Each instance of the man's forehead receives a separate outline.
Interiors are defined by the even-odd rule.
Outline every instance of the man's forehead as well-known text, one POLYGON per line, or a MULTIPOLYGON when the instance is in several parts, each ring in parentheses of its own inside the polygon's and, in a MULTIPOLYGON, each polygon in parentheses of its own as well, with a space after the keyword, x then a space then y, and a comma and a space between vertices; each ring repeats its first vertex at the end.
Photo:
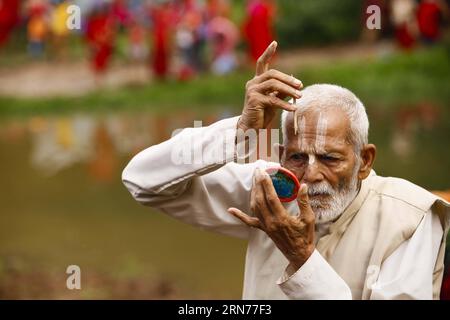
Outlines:
POLYGON ((308 140, 325 139, 329 141, 322 141, 322 145, 328 142, 332 142, 337 143, 341 141, 347 141, 350 126, 350 122, 345 112, 337 107, 330 107, 330 108, 319 110, 309 109, 308 111, 295 113, 291 111, 287 116, 285 125, 288 138, 291 141, 295 141, 300 137, 304 137, 308 140), (295 133, 294 114, 297 116, 297 134, 295 133))

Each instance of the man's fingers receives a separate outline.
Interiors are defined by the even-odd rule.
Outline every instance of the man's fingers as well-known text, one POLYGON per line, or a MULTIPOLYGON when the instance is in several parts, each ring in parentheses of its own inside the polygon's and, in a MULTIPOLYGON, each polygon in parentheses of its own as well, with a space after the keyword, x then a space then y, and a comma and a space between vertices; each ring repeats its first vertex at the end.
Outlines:
POLYGON ((271 223, 273 216, 272 212, 270 210, 265 197, 265 193, 260 181, 261 179, 261 173, 260 175, 261 169, 256 167, 254 174, 254 184, 252 189, 251 200, 251 207, 254 213, 260 220, 263 226, 265 226, 271 223))
POLYGON ((300 210, 300 214, 299 216, 300 220, 309 225, 314 225, 315 219, 315 215, 311 207, 309 202, 308 189, 307 185, 303 183, 304 184, 301 184, 297 199, 297 202, 300 210))
POLYGON ((264 192, 266 202, 268 205, 270 211, 276 216, 280 215, 280 213, 284 211, 284 208, 281 203, 271 180, 268 174, 260 172, 260 184, 262 185, 264 192))
POLYGON ((262 95, 258 98, 260 98, 260 104, 265 107, 270 108, 278 108, 289 111, 295 111, 297 107, 296 106, 285 101, 274 95, 272 95, 266 96, 262 95))
POLYGON ((303 86, 302 82, 291 75, 286 74, 278 70, 274 69, 270 69, 262 74, 258 76, 257 76, 252 80, 255 84, 264 82, 271 79, 276 79, 294 88, 299 89, 303 88, 303 86))
POLYGON ((242 222, 251 227, 262 229, 261 223, 259 219, 255 217, 251 217, 240 210, 236 208, 229 208, 228 211, 230 213, 234 216, 242 221, 242 222))
POLYGON ((268 92, 277 92, 277 95, 282 94, 298 99, 302 96, 300 90, 294 88, 276 79, 270 79, 266 81, 255 86, 254 89, 258 92, 265 94, 268 92))
POLYGON ((271 59, 276 51, 277 46, 277 42, 273 41, 266 49, 262 55, 258 58, 256 65, 256 74, 257 76, 263 73, 268 70, 269 63, 271 59))
POLYGON ((249 97, 254 109, 258 109, 263 108, 267 110, 271 108, 277 108, 289 111, 294 111, 297 109, 296 105, 290 103, 282 99, 275 95, 264 95, 255 91, 249 97))

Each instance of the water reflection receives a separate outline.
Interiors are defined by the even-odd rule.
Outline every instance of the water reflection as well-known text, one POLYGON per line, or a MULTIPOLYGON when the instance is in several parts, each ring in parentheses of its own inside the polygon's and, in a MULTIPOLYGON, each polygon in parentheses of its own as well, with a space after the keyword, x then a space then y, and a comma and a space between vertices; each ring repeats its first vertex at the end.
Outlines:
POLYGON ((31 119, 28 124, 30 130, 32 142, 31 159, 31 163, 33 167, 47 175, 51 175, 55 174, 61 170, 67 168, 76 163, 87 161, 93 157, 95 140, 93 139, 98 123, 93 119, 86 116, 76 116, 72 118, 57 118, 53 119, 35 118, 31 119))
POLYGON ((46 176, 51 176, 78 163, 86 164, 87 172, 93 179, 103 181, 111 181, 117 174, 119 169, 117 158, 121 156, 130 156, 151 145, 159 143, 170 137, 173 130, 193 125, 194 120, 203 119, 203 126, 231 115, 229 111, 225 110, 219 113, 213 113, 201 116, 189 111, 171 114, 170 116, 145 114, 115 114, 104 117, 86 114, 58 117, 33 117, 27 121, 12 121, 3 126, 1 137, 10 142, 19 143, 29 134, 32 145, 30 155, 31 166, 46 176))
MULTIPOLYGON (((234 116, 230 108, 224 108, 220 111, 200 115, 188 109, 168 114, 122 114, 118 113, 105 115, 78 114, 70 116, 52 117, 45 117, 37 116, 25 121, 10 121, 0 128, 0 138, 10 142, 19 142, 29 135, 32 143, 30 158, 32 167, 47 176, 51 176, 76 164, 86 164, 86 171, 93 179, 101 181, 111 181, 118 171, 117 157, 123 156, 130 157, 146 147, 159 143, 169 138, 175 129, 192 126, 195 120, 202 120, 204 126, 223 118, 234 116)), ((378 144, 389 148, 388 153, 384 150, 383 158, 387 159, 391 156, 403 162, 410 162, 414 155, 421 152, 423 145, 419 140, 420 136, 427 133, 434 136, 441 128, 445 118, 442 111, 438 106, 425 102, 414 106, 407 105, 398 108, 394 115, 388 116, 384 113, 374 108, 367 110, 373 113, 373 120, 371 126, 371 138, 378 144), (381 133, 386 130, 390 133, 387 137, 381 133)), ((448 130, 444 124, 443 129, 448 130)), ((438 158, 437 153, 433 158, 438 158)))
POLYGON ((245 251, 245 242, 197 230, 168 218, 136 203, 130 196, 120 180, 121 171, 129 159, 140 150, 168 139, 173 130, 193 125, 194 120, 203 120, 203 126, 232 115, 226 108, 222 112, 200 113, 189 111, 161 115, 149 113, 80 114, 56 116, 37 116, 26 119, 3 119, 0 124, 0 175, 5 183, 0 184, 0 193, 3 199, 0 212, 0 298, 77 298, 81 297, 114 299, 121 298, 240 298, 245 251), (78 294, 65 289, 65 270, 69 264, 78 264, 86 274, 83 291, 78 294), (228 273, 217 280, 216 273, 223 274, 228 273), (217 272, 205 274, 204 270, 214 270, 217 272), (183 260, 183 268, 178 267, 183 260), (205 260, 205 253, 210 259, 205 260))

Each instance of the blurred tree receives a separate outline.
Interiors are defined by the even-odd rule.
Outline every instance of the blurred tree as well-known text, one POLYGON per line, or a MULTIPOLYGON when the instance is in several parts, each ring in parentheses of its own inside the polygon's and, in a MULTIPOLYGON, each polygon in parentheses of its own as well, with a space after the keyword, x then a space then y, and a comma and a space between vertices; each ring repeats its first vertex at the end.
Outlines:
POLYGON ((278 10, 276 23, 277 39, 283 48, 310 45, 314 45, 327 44, 335 42, 354 40, 358 38, 362 27, 361 21, 362 9, 362 1, 356 0, 342 0, 338 1, 320 0, 277 0, 278 10))

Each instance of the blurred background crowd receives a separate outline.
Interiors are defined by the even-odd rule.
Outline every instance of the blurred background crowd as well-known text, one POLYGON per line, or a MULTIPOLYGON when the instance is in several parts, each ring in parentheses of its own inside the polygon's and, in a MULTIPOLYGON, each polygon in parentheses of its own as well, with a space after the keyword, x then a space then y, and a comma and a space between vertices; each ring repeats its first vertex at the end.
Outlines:
POLYGON ((233 10, 232 1, 226 0, 5 0, 0 0, 0 46, 4 46, 13 33, 26 32, 28 54, 34 58, 40 58, 46 54, 53 58, 63 58, 71 48, 72 43, 68 38, 72 36, 81 37, 84 41, 82 45, 87 46, 93 72, 100 74, 107 69, 115 52, 122 51, 129 61, 148 61, 151 70, 157 78, 165 78, 170 72, 179 79, 185 80, 205 71, 210 71, 217 74, 227 74, 239 65, 235 49, 245 47, 248 59, 240 62, 255 61, 271 41, 275 39, 275 27, 282 43, 289 46, 314 44, 331 40, 352 40, 359 32, 365 41, 375 41, 381 38, 394 37, 401 48, 412 49, 419 43, 430 45, 440 40, 444 23, 448 24, 449 12, 447 2, 443 0, 364 0, 362 6, 348 1, 338 4, 338 10, 348 15, 358 13, 361 17, 359 25, 355 25, 355 18, 347 22, 343 20, 337 25, 328 22, 330 12, 324 11, 320 21, 311 21, 311 14, 304 13, 295 1, 285 1, 280 6, 283 14, 275 26, 278 4, 272 0, 258 0, 240 1, 242 11, 233 10), (382 26, 381 30, 371 30, 366 27, 367 18, 372 14, 365 9, 374 4, 380 8, 382 26), (80 8, 81 30, 69 30, 66 26, 70 13, 67 9, 72 3, 80 8))
MULTIPOLYGON (((0 298, 95 298, 149 299, 154 298, 241 298, 246 242, 192 228, 137 204, 121 183, 121 172, 132 156, 144 148, 168 139, 175 129, 192 126, 194 120, 202 120, 204 125, 241 113, 245 82, 254 76, 254 62, 273 39, 280 43, 272 66, 302 80, 305 85, 316 83, 335 83, 351 89, 364 103, 370 119, 370 140, 377 145, 378 154, 375 164, 376 174, 405 178, 450 200, 448 139, 450 135, 450 54, 449 1, 439 0, 74 0, 0 0, 0 186, 0 298), (67 290, 65 268, 73 264, 80 266, 82 290, 67 290), (369 29, 366 22, 374 16, 365 9, 373 5, 380 9, 381 29, 369 29), (67 10, 72 5, 78 5, 81 15, 80 28, 72 30, 66 26, 74 11, 67 10)), ((448 249, 442 298, 450 299, 450 254, 448 249)))
POLYGON ((28 44, 28 52, 31 57, 40 58, 46 52, 55 57, 63 57, 65 52, 71 48, 67 38, 72 34, 84 38, 85 44, 89 49, 93 70, 98 73, 105 71, 117 46, 118 37, 122 37, 126 43, 126 56, 131 61, 148 61, 155 76, 159 78, 165 78, 170 70, 174 70, 180 79, 188 79, 196 74, 208 70, 218 74, 225 74, 235 69, 237 63, 235 50, 242 34, 248 41, 251 58, 255 61, 270 41, 274 39, 272 28, 276 5, 271 1, 249 1, 246 8, 246 20, 242 28, 230 19, 231 9, 230 2, 226 0, 197 1, 193 0, 164 1, 160 0, 98 0, 88 1, 42 0, 16 1, 0 1, 0 23, 1 27, 0 43, 4 44, 15 28, 25 28, 28 44), (68 8, 70 4, 78 5, 81 10, 82 23, 81 30, 70 31, 65 25, 69 15, 68 8))

